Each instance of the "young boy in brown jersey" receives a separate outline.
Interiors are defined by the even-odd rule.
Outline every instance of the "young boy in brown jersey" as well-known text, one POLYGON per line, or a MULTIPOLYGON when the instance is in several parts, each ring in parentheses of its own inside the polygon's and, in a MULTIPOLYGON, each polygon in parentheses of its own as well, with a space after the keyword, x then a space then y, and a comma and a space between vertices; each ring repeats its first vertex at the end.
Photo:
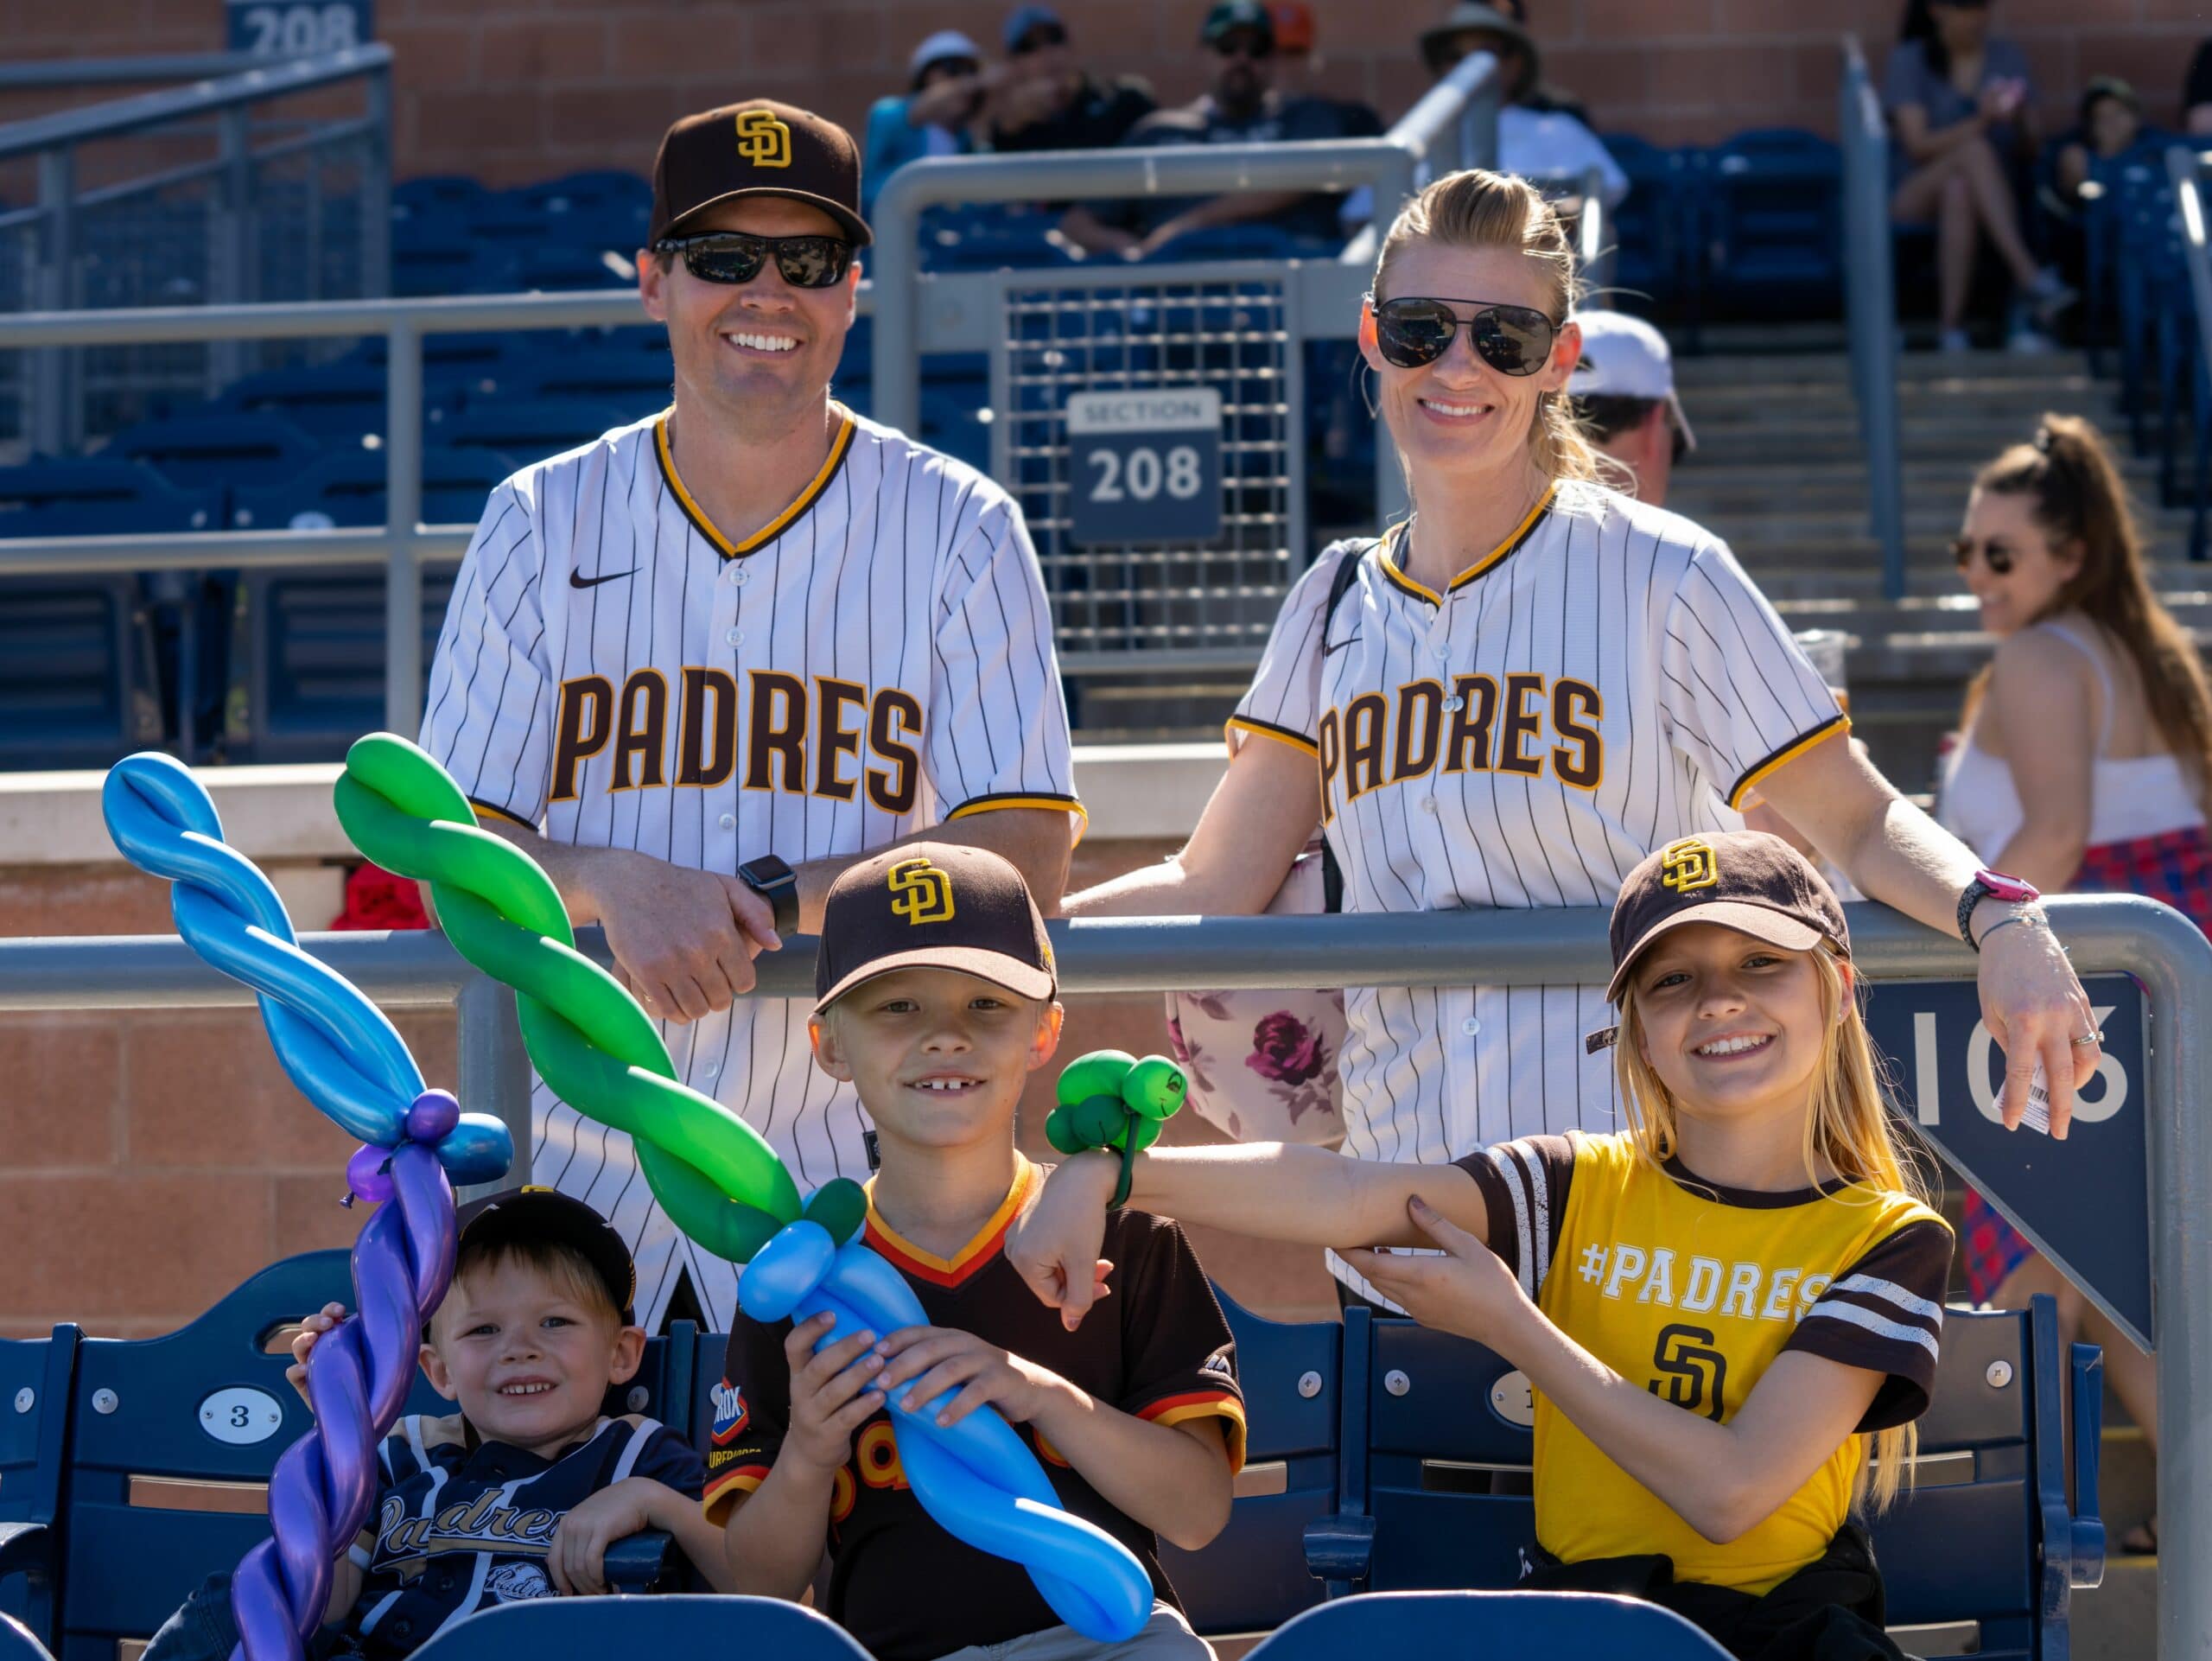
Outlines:
POLYGON ((1007 1661, 1196 1661, 1212 1653, 1185 1624, 1156 1558, 1156 1535, 1195 1550, 1225 1524, 1245 1431, 1229 1328, 1194 1255, 1177 1225, 1138 1212, 1116 1212, 1103 1249, 1116 1268, 1115 1318, 1069 1332, 1002 1257, 1005 1231, 1036 1193, 1043 1173, 1015 1149, 1014 1115, 1026 1079, 1053 1056, 1063 1019, 1044 926, 1018 870, 995 853, 951 844, 912 843, 889 850, 841 875, 827 899, 810 1037, 823 1070, 855 1085, 874 1124, 881 1161, 869 1188, 866 1241, 906 1276, 933 1324, 852 1337, 816 1355, 831 1319, 763 1326, 740 1314, 729 1343, 704 1501, 710 1519, 727 1519, 726 1550, 738 1591, 797 1599, 810 1584, 826 1544, 832 1565, 827 1610, 880 1661, 932 1661, 986 1646, 1007 1661), (1068 1511, 1110 1531, 1144 1562, 1154 1586, 1153 1618, 1126 1644, 1096 1644, 1060 1624, 1021 1566, 967 1546, 931 1520, 906 1481, 884 1401, 909 1388, 950 1423, 988 1403, 1027 1435, 1068 1511))

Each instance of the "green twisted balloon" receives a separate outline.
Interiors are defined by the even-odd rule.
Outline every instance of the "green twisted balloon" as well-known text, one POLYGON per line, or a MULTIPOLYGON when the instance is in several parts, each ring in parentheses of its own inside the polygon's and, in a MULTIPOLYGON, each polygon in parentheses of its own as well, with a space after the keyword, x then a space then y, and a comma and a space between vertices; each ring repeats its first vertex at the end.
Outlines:
POLYGON ((1154 1055, 1139 1060, 1121 1050, 1104 1049, 1088 1053, 1068 1065, 1058 1079, 1055 1106, 1046 1123, 1046 1138, 1058 1151, 1069 1155, 1099 1148, 1122 1153, 1122 1172, 1112 1202, 1117 1207, 1126 1200, 1131 1186, 1134 1157, 1156 1142, 1165 1121, 1181 1107, 1188 1092, 1188 1076, 1170 1057, 1154 1055))
MULTIPOLYGON (((429 883, 442 927, 462 958, 517 991, 522 1037, 537 1072, 562 1101, 632 1136, 647 1183, 672 1222, 693 1240, 730 1262, 744 1263, 803 1209, 793 1178, 760 1135, 726 1107, 683 1084, 652 1019, 609 973, 576 951, 570 919, 550 877, 522 850, 478 826, 467 797, 438 762, 413 743, 390 734, 372 734, 353 745, 334 793, 337 817, 363 856, 395 873, 429 883)), ((865 1219, 866 1197, 857 1185, 841 1178, 820 1189, 803 1212, 842 1244, 865 1219)))

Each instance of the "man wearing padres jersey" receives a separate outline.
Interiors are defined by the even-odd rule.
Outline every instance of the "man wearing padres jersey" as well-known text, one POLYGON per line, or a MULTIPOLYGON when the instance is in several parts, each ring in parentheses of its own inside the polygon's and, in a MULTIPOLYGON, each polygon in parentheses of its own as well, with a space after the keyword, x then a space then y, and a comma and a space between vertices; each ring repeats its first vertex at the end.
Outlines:
MULTIPOLYGON (((828 388, 852 321, 863 245, 857 148, 842 129, 789 105, 757 101, 681 119, 665 135, 656 165, 651 248, 639 260, 645 309, 668 327, 676 379, 672 409, 522 471, 494 490, 463 567, 432 670, 423 743, 455 774, 487 825, 526 848, 552 874, 577 924, 601 924, 620 971, 664 1028, 682 1078, 746 1117, 807 1187, 868 1171, 863 1117, 854 1095, 811 1066, 803 1005, 750 998, 753 954, 818 925, 823 893, 851 859, 919 833, 994 848, 1013 861, 1049 906, 1060 892, 1077 823, 1065 717, 1041 580, 1018 506, 988 478, 837 404, 828 388)), ((538 1085, 532 1174, 610 1218, 636 1254, 641 1320, 658 1327, 685 1276, 710 1327, 728 1328, 734 1314, 734 1270, 691 1247, 652 1204, 627 1138, 553 1100, 538 1085)))
MULTIPOLYGON (((1609 906, 1639 860, 1680 837, 1740 825, 1739 804, 1755 786, 1864 892, 1933 926, 1965 929, 1980 949, 1984 1013, 2007 1053, 2003 1111, 2015 1123, 2038 1060, 2068 1102, 2096 1052, 2088 1002, 2025 889, 2025 900, 1896 792, 1845 741, 1848 718, 1724 544, 1700 526, 1598 486, 1588 445, 1561 410, 1579 350, 1567 240, 1548 206, 1523 181, 1474 169, 1439 180, 1402 213, 1385 241, 1360 340, 1419 512, 1382 537, 1335 544, 1291 589, 1253 684, 1227 725, 1232 760, 1189 843, 1177 857, 1069 898, 1069 914, 1252 913, 1267 905, 1318 818, 1343 875, 1342 909, 1352 913, 1609 906)), ((1346 1155, 1440 1163, 1516 1136, 1615 1127, 1614 1084, 1607 1059, 1584 1054, 1583 1036, 1605 1020, 1601 986, 1490 985, 1348 990, 1341 1069, 1346 1155)), ((1363 1295, 1365 1283, 1332 1257, 1340 1281, 1363 1295)))

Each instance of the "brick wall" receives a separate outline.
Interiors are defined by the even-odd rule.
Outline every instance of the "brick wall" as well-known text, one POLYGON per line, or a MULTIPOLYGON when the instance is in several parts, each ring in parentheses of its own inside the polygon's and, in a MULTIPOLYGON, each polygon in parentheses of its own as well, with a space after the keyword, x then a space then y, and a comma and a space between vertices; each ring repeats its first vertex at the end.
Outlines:
MULTIPOLYGON (((995 50, 1005 0, 377 0, 378 34, 398 52, 398 156, 403 175, 455 169, 510 182, 579 167, 648 167, 657 135, 674 115, 759 91, 803 102, 856 124, 874 97, 900 84, 906 52, 931 29, 958 26, 995 50)), ((1878 67, 1902 12, 1901 0, 1529 0, 1549 78, 1584 97, 1601 126, 1635 130, 1661 143, 1709 142, 1745 125, 1789 123, 1832 128, 1839 35, 1858 32, 1878 67)), ((2054 126, 2088 75, 2115 72, 2137 80, 2161 118, 2171 118, 2186 59, 2212 23, 2203 0, 1997 0, 1997 25, 2027 46, 2054 126)), ((220 42, 217 0, 76 0, 67 7, 18 6, 9 28, 10 56, 207 50, 220 42)), ((1412 44, 1447 0, 1312 0, 1319 21, 1321 85, 1397 115, 1425 85, 1412 44)), ((1192 43, 1206 0, 1060 0, 1077 40, 1100 70, 1147 75, 1164 99, 1185 99, 1199 91, 1205 67, 1192 43)), ((22 99, 0 103, 0 116, 28 111, 22 99)))

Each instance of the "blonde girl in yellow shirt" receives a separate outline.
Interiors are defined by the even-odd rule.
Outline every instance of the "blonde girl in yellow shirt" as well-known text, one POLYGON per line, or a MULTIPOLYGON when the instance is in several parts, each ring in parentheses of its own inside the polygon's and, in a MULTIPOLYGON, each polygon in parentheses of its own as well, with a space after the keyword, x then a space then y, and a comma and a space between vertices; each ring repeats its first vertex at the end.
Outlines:
MULTIPOLYGON (((1520 1368, 1535 1389, 1535 1584, 1637 1593, 1669 1604, 1759 1661, 1809 1653, 1819 1632, 1843 1623, 1858 1646, 1821 1653, 1897 1655, 1881 1628, 1880 1581, 1853 1510, 1878 1510, 1895 1496, 1935 1372, 1953 1238, 1899 1154, 1859 1010, 1846 920, 1826 881, 1793 848, 1762 832, 1727 832, 1683 839, 1646 858, 1627 878, 1611 920, 1617 1027, 1591 1041, 1613 1044, 1631 1128, 1616 1134, 1527 1136, 1441 1167, 1356 1161, 1311 1148, 1264 1144, 1150 1150, 1134 1161, 1132 1205, 1257 1236, 1342 1248, 1361 1274, 1423 1324, 1479 1340, 1520 1368)), ((1008 1245, 1008 1257, 1071 1325, 1089 1308, 1103 1216, 1122 1171, 1119 1155, 1092 1152, 1059 1168, 1008 1245)))

